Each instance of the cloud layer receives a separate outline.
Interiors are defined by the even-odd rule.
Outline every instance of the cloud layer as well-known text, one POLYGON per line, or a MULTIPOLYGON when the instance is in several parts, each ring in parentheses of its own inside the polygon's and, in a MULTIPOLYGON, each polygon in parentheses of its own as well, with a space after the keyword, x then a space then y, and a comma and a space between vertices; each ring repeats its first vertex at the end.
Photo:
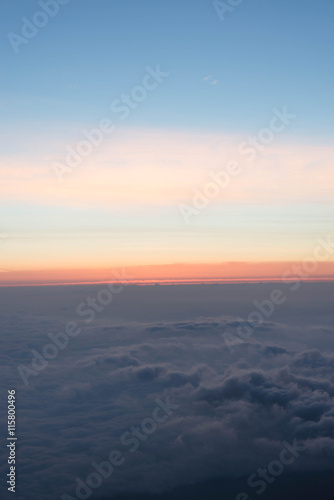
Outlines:
POLYGON ((66 287, 2 289, 1 294, 4 303, 10 299, 12 304, 2 316, 3 329, 1 355, 2 379, 5 391, 13 387, 17 389, 20 481, 17 499, 59 499, 65 491, 75 497, 75 477, 85 478, 92 470, 91 463, 107 460, 111 451, 118 449, 126 460, 94 493, 94 498, 111 498, 115 493, 138 494, 163 493, 179 486, 205 482, 214 477, 237 482, 240 491, 247 491, 246 477, 279 456, 284 441, 302 443, 306 448, 287 470, 288 474, 325 472, 333 469, 334 447, 333 433, 334 425, 334 363, 332 310, 326 306, 332 285, 308 285, 281 310, 272 321, 266 323, 231 354, 224 343, 223 332, 236 332, 236 308, 244 318, 249 299, 268 292, 270 285, 246 285, 166 287, 160 292, 156 287, 131 287, 115 298, 115 303, 89 325, 75 316, 74 304, 92 293, 92 287, 66 287), (17 363, 30 365, 32 348, 40 352, 50 332, 57 333, 71 317, 79 322, 82 330, 48 366, 24 386, 17 371, 17 363), (178 406, 133 452, 120 439, 123 434, 152 416, 158 398, 178 406), (307 310, 298 308, 308 300, 311 304, 307 310), (183 307, 178 309, 173 303, 183 299, 183 307), (295 317, 291 319, 291 309, 295 311, 295 317), (161 305, 154 314, 155 304, 161 305))
MULTIPOLYGON (((58 154, 51 155, 45 147, 45 137, 41 137, 40 155, 36 157, 36 150, 26 150, 10 159, 4 156, 0 160, 0 169, 2 196, 9 201, 22 201, 50 205, 87 207, 92 205, 102 207, 130 207, 167 206, 190 202, 196 189, 203 190, 211 180, 210 171, 221 172, 231 160, 239 162, 241 173, 223 188, 213 203, 220 205, 228 203, 272 203, 307 202, 331 203, 333 187, 331 168, 334 152, 330 145, 282 142, 278 134, 271 143, 256 147, 248 144, 257 134, 246 133, 238 137, 225 134, 161 130, 120 129, 97 147, 92 147, 92 152, 86 157, 82 156, 79 164, 63 175, 63 183, 59 184, 52 166, 54 160, 66 165, 67 147, 76 150, 81 141, 87 139, 83 134, 70 143, 58 143, 58 154)), ((49 150, 55 151, 54 143, 49 150)))

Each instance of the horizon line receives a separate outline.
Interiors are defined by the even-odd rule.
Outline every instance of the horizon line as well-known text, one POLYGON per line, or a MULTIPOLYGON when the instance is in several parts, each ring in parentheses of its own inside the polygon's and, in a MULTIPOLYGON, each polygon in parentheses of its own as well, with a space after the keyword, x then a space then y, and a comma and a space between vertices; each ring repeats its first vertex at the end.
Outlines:
POLYGON ((126 285, 139 286, 151 286, 158 285, 162 286, 175 285, 191 285, 214 284, 247 284, 282 283, 286 284, 291 282, 318 283, 329 283, 334 282, 334 276, 327 277, 323 276, 313 277, 279 277, 274 277, 239 278, 192 278, 160 279, 116 280, 84 281, 58 282, 41 282, 19 283, 0 283, 0 288, 9 287, 24 287, 47 286, 64 286, 87 285, 101 285, 125 283, 126 285))

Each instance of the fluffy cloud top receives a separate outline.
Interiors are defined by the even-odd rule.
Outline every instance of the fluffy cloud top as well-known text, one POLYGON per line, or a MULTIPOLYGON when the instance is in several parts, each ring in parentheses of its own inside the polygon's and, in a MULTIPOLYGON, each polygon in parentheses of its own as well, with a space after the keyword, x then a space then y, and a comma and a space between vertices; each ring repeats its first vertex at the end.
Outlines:
MULTIPOLYGON (((231 354, 224 341, 224 332, 237 332, 239 315, 245 319, 250 300, 260 295, 265 296, 271 284, 169 287, 129 287, 89 325, 76 316, 74 304, 92 294, 96 287, 64 287, 0 289, 2 304, 12 303, 2 314, 1 378, 5 395, 8 388, 17 389, 19 500, 45 499, 56 500, 66 493, 75 497, 75 478, 84 480, 93 470, 91 463, 105 461, 113 450, 118 450, 125 460, 94 492, 94 498, 108 499, 120 494, 138 498, 161 494, 161 498, 172 498, 183 486, 184 499, 192 490, 192 485, 210 485, 213 478, 230 487, 231 499, 241 491, 249 491, 247 477, 279 456, 285 442, 302 444, 305 449, 285 471, 286 477, 298 478, 333 470, 334 446, 334 386, 333 313, 328 304, 331 284, 308 284, 258 329, 231 354), (63 331, 64 324, 71 319, 77 321, 82 330, 38 375, 29 377, 29 386, 24 385, 17 370, 17 364, 31 365, 32 349, 42 353, 43 346, 50 340, 47 334, 63 331), (138 438, 138 447, 132 453, 130 442, 120 438, 132 429, 151 419, 158 400, 176 406, 165 420, 157 423, 156 428, 142 440, 138 438), (175 306, 180 299, 183 307, 175 306), (301 303, 310 305, 302 310, 301 303)), ((281 487, 275 483, 268 486, 273 495, 281 487)), ((2 477, 6 474, 6 463, 2 468, 2 477)))

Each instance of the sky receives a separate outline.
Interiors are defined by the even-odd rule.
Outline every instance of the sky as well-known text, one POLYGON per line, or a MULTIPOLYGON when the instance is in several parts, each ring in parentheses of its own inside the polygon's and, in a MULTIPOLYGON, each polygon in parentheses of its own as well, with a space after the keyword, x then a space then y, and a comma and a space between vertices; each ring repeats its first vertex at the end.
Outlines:
MULTIPOLYGON (((330 237, 333 226, 333 107, 332 22, 334 7, 332 1, 245 0, 225 10, 220 3, 203 0, 154 1, 114 0, 45 2, 3 0, 5 14, 0 19, 2 70, 0 92, 0 129, 3 141, 0 156, 0 283, 34 283, 37 273, 41 282, 53 282, 61 272, 62 281, 102 280, 108 269, 133 268, 138 279, 225 278, 253 278, 282 275, 292 263, 299 263, 313 255, 319 240, 330 237)), ((334 276, 333 253, 314 271, 314 276, 334 276)))
MULTIPOLYGON (((332 500, 333 481, 334 367, 333 328, 334 237, 333 170, 333 1, 287 0, 2 0, 0 104, 0 315, 2 330, 0 337, 0 408, 7 407, 7 389, 16 390, 17 439, 17 500, 179 500, 233 500, 317 498, 332 500), (271 472, 269 480, 260 479, 261 467, 271 472)), ((2 485, 8 471, 7 456, 0 466, 2 485)), ((1 436, 8 435, 4 418, 1 436)), ((12 495, 5 486, 4 499, 12 495)))

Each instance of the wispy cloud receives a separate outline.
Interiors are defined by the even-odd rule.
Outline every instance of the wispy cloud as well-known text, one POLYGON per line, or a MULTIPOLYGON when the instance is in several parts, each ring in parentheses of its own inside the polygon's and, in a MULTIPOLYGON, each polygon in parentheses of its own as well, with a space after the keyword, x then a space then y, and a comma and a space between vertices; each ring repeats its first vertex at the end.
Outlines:
POLYGON ((213 75, 209 75, 205 77, 204 76, 203 80, 211 84, 212 85, 216 85, 218 82, 219 81, 212 76, 213 75))
POLYGON ((59 185, 49 165, 49 155, 43 152, 37 159, 35 154, 16 159, 0 158, 1 195, 4 200, 66 206, 88 206, 92 203, 102 207, 139 206, 172 206, 192 196, 195 185, 200 188, 208 177, 209 171, 221 171, 232 158, 241 162, 242 172, 213 203, 219 205, 238 202, 247 203, 284 203, 301 201, 327 203, 332 202, 334 183, 332 164, 334 157, 334 147, 328 146, 282 143, 268 146, 264 154, 259 154, 255 162, 250 164, 245 156, 238 154, 237 145, 240 138, 224 135, 194 132, 146 131, 127 130, 112 138, 79 166, 59 185))

